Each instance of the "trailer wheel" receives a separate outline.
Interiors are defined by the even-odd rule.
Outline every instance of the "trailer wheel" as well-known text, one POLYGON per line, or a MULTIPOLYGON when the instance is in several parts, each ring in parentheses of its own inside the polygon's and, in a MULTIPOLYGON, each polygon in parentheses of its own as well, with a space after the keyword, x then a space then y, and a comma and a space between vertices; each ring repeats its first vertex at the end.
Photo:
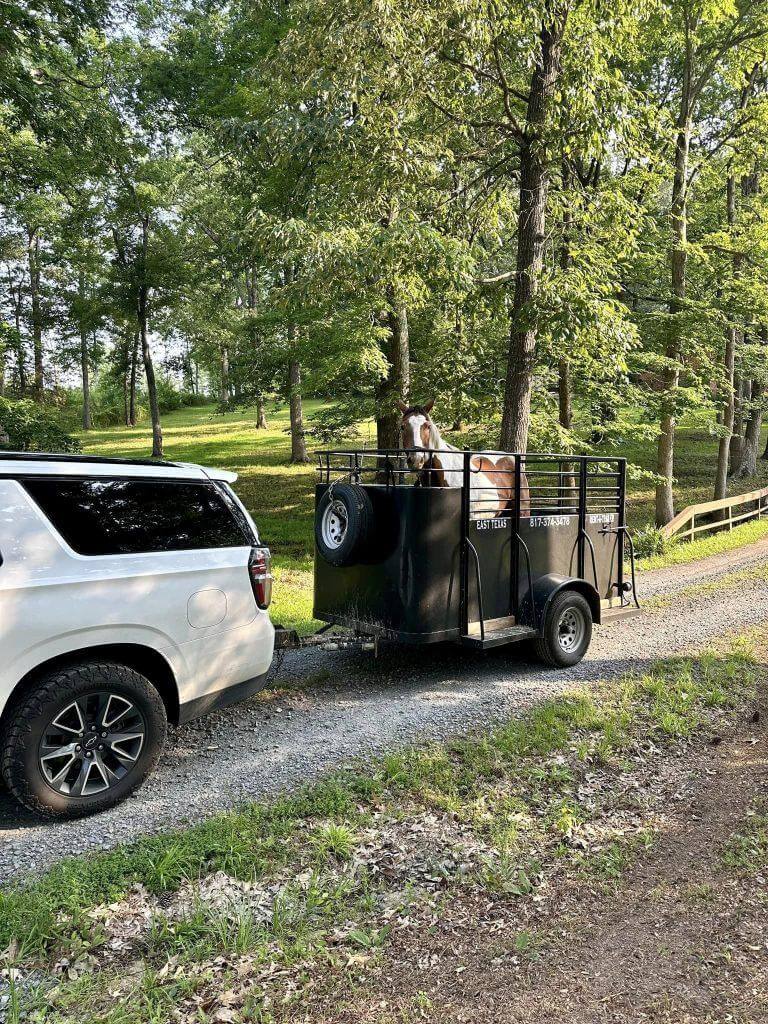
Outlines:
POLYGON ((557 594, 552 601, 547 611, 542 636, 535 641, 537 656, 545 663, 555 667, 568 667, 576 664, 582 659, 590 644, 592 633, 592 619, 590 607, 586 599, 576 591, 566 589, 557 594))
POLYGON ((373 523, 373 508, 369 495, 362 487, 345 483, 335 483, 324 493, 318 504, 315 519, 315 535, 317 547, 324 559, 334 566, 349 566, 356 561, 367 546, 373 523))

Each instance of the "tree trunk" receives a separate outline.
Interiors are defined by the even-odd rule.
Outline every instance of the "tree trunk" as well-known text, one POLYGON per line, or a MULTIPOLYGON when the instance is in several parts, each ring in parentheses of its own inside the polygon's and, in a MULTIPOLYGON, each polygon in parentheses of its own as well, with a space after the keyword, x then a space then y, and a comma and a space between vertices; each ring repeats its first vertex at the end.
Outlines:
POLYGON ((90 430, 92 425, 91 418, 91 406, 90 397, 88 332, 84 314, 84 305, 86 294, 85 275, 81 272, 79 276, 78 285, 79 297, 81 301, 81 309, 79 326, 80 340, 80 352, 82 387, 83 400, 82 423, 84 431, 90 430))
POLYGON ((9 286, 13 301, 14 314, 17 369, 19 392, 21 397, 25 397, 27 392, 26 360, 26 356, 22 332, 22 292, 21 283, 16 290, 12 283, 11 275, 9 269, 9 286))
POLYGON ((163 458, 163 441, 155 374, 148 336, 148 286, 146 278, 148 240, 149 227, 148 217, 142 219, 142 248, 141 277, 138 293, 138 319, 143 360, 145 370, 153 438, 152 458, 163 458))
POLYGON ((123 331, 123 335, 121 345, 121 362, 119 367, 122 381, 123 401, 123 421, 125 426, 130 426, 129 405, 129 377, 131 361, 131 335, 130 328, 126 325, 123 331))
MULTIPOLYGON (((291 439, 291 456, 290 463, 295 464, 303 464, 309 462, 303 420, 303 413, 301 389, 301 367, 295 351, 288 362, 288 385, 291 439)), ((284 286, 290 286, 295 281, 295 267, 291 262, 284 266, 284 286)), ((292 324, 289 331, 294 347, 296 344, 299 330, 292 324)))
POLYGON ((267 422, 265 403, 263 397, 259 394, 256 401, 256 410, 257 414, 256 419, 256 429, 268 429, 268 420, 267 422))
POLYGON ((389 364, 389 372, 378 388, 377 447, 381 449, 392 449, 400 447, 400 415, 397 409, 398 399, 408 404, 410 391, 410 343, 407 310, 397 301, 394 291, 391 287, 388 291, 389 305, 384 317, 388 332, 388 350, 386 354, 389 364))
POLYGON ((220 353, 220 376, 219 399, 221 407, 226 406, 229 400, 230 385, 229 376, 229 352, 227 346, 222 346, 220 353))
POLYGON ((744 413, 745 383, 742 377, 737 372, 734 376, 734 403, 735 409, 733 426, 729 448, 729 463, 731 472, 740 465, 743 446, 743 434, 745 419, 744 413))
POLYGON ((727 483, 731 440, 733 429, 735 404, 733 383, 734 379, 734 359, 736 343, 736 329, 732 327, 727 331, 724 360, 724 365, 727 389, 726 403, 722 411, 722 420, 723 432, 719 442, 716 474, 713 498, 717 500, 724 498, 727 493, 727 483))
POLYGON ((295 359, 290 361, 288 369, 289 402, 290 414, 291 442, 291 464, 303 464, 309 462, 303 420, 303 413, 301 391, 301 368, 299 362, 295 359))
POLYGON ((532 383, 535 355, 536 329, 532 322, 533 303, 539 289, 542 270, 549 174, 543 136, 553 95, 556 90, 561 70, 560 55, 564 22, 541 28, 541 58, 532 75, 526 117, 526 131, 520 142, 520 175, 517 226, 518 234, 515 287, 510 319, 510 329, 500 447, 509 451, 527 451, 532 383))
POLYGON ((40 289, 40 246, 37 228, 28 230, 28 263, 30 279, 31 317, 31 327, 33 343, 34 361, 34 395, 38 401, 42 400, 44 384, 43 349, 42 338, 42 319, 40 289))
POLYGON ((137 405, 136 401, 137 391, 137 376, 140 333, 137 328, 134 333, 133 342, 130 359, 129 403, 128 408, 128 426, 135 426, 137 421, 137 405))
MULTIPOLYGON (((734 372, 738 330, 732 326, 727 330, 724 357, 724 368, 726 380, 726 401, 721 411, 723 434, 720 438, 713 498, 718 501, 727 495, 727 481, 730 462, 730 452, 734 426, 735 406, 735 381, 734 372)), ((729 173, 727 180, 727 218, 729 227, 734 228, 736 208, 735 176, 729 173)), ((734 270, 738 269, 735 265, 734 270)))
POLYGON ((733 475, 734 479, 754 476, 757 472, 758 449, 762 424, 763 411, 762 402, 764 390, 762 381, 754 380, 752 390, 752 408, 746 425, 741 454, 740 462, 733 475))
POLYGON ((672 295, 669 306, 671 317, 669 337, 665 353, 668 363, 664 376, 664 393, 661 404, 660 434, 657 451, 657 473, 661 478, 656 487, 656 525, 663 526, 674 517, 674 501, 673 494, 676 394, 679 383, 681 349, 680 330, 675 317, 685 306, 687 277, 687 192, 692 110, 691 88, 692 70, 692 58, 687 54, 683 75, 683 85, 675 148, 675 162, 670 215, 673 239, 670 254, 671 287, 672 295))
POLYGON ((568 358, 563 358, 559 360, 558 369, 558 386, 559 420, 560 426, 569 431, 572 424, 572 408, 571 385, 570 364, 568 358))
MULTIPOLYGON (((572 423, 572 406, 570 362, 567 356, 561 356, 558 362, 558 395, 559 425, 566 430, 570 430, 572 423)), ((563 272, 567 272, 571 264, 570 238, 573 216, 570 206, 566 205, 563 215, 563 238, 560 253, 560 267, 563 272)), ((572 175, 568 162, 564 159, 562 163, 562 187, 565 195, 572 186, 572 175)))
MULTIPOLYGON (((741 462, 734 475, 738 477, 749 477, 757 474, 757 464, 763 416, 763 407, 766 385, 764 378, 756 377, 752 383, 751 399, 752 405, 744 436, 744 443, 741 462)), ((762 327, 760 331, 760 339, 763 347, 768 346, 768 328, 762 327)))

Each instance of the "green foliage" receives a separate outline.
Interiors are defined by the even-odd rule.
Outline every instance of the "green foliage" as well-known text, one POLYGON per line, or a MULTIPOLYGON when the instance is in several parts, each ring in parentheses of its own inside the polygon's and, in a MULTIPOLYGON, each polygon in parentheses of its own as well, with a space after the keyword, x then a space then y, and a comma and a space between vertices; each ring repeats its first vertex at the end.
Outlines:
POLYGON ((638 558, 649 558, 653 556, 664 555, 670 548, 673 542, 667 539, 660 528, 648 525, 635 532, 633 538, 635 553, 638 558))
POLYGON ((78 439, 66 433, 58 424, 54 416, 29 399, 16 401, 0 397, 0 447, 12 450, 54 452, 77 452, 81 450, 81 445, 78 439))
POLYGON ((160 375, 157 380, 157 391, 159 404, 161 413, 167 413, 175 411, 193 403, 194 397, 188 393, 179 389, 172 379, 164 375, 160 375))

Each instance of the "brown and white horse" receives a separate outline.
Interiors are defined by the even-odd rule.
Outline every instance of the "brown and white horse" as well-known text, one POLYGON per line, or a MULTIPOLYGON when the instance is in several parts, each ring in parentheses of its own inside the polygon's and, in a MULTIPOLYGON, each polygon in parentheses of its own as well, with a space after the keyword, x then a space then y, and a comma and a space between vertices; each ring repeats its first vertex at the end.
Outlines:
MULTIPOLYGON (((402 402, 398 403, 402 415, 401 424, 402 442, 409 468, 418 474, 418 485, 428 487, 461 487, 463 483, 463 452, 444 441, 430 414, 435 402, 431 400, 423 406, 407 406, 402 402)), ((471 504, 472 518, 489 519, 499 517, 515 505, 515 456, 504 453, 491 452, 473 455, 470 461, 471 477, 471 504)), ((521 514, 530 515, 530 493, 525 473, 521 477, 521 514)))

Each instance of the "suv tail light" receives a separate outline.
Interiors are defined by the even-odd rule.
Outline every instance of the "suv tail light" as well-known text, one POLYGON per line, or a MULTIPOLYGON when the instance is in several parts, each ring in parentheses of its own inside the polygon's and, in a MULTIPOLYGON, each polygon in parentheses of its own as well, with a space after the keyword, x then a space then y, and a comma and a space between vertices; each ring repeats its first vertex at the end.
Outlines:
POLYGON ((260 609, 266 610, 271 603, 273 578, 271 572, 271 553, 267 547, 253 547, 249 562, 249 573, 256 603, 260 609))

